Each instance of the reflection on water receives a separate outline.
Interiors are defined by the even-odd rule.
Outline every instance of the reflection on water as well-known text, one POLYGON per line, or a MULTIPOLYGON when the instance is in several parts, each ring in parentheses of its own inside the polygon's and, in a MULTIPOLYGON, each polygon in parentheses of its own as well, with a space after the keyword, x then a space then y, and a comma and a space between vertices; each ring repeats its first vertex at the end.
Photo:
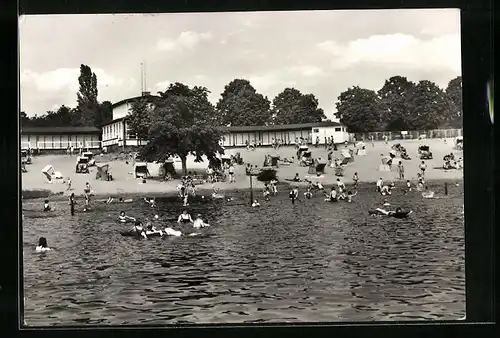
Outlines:
MULTIPOLYGON (((148 324, 337 321, 458 319, 465 315, 464 238, 462 211, 463 197, 460 188, 453 186, 445 199, 423 200, 418 193, 402 196, 398 191, 389 199, 393 206, 401 206, 415 210, 409 219, 401 220, 367 215, 367 209, 380 206, 382 198, 374 195, 371 187, 361 187, 354 203, 328 204, 320 197, 291 205, 285 191, 257 209, 248 208, 248 193, 233 193, 234 201, 193 202, 189 209, 192 214, 201 213, 212 226, 204 230, 206 237, 155 238, 144 240, 120 236, 118 231, 128 226, 116 223, 117 216, 123 205, 96 205, 93 211, 70 217, 67 202, 53 203, 55 211, 48 217, 37 211, 41 205, 25 203, 26 217, 23 226, 24 255, 25 319, 28 325, 123 324, 148 324), (41 254, 35 253, 34 248, 39 236, 46 236, 54 251, 41 254)), ((171 199, 158 199, 158 213, 162 219, 175 219, 183 208, 179 202, 171 199)), ((140 201, 126 205, 127 213, 137 217, 152 216, 155 211, 140 201)))

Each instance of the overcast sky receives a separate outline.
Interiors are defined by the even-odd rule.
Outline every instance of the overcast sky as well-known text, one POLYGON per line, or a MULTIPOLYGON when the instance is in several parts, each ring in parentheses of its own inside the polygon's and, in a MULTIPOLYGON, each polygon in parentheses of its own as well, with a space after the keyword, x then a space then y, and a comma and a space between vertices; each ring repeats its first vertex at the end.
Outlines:
POLYGON ((77 81, 80 63, 89 65, 98 77, 99 100, 114 102, 141 94, 141 61, 146 63, 147 89, 153 93, 166 89, 169 83, 178 81, 191 85, 204 85, 211 91, 210 99, 215 105, 225 85, 234 78, 247 78, 258 91, 271 99, 289 85, 305 93, 314 93, 329 119, 334 115, 336 99, 341 92, 354 85, 376 90, 391 76, 402 75, 414 81, 425 79, 433 81, 443 88, 455 77, 461 75, 460 18, 459 10, 438 10, 315 11, 285 12, 221 13, 137 15, 75 15, 25 16, 20 18, 20 49, 21 109, 29 115, 42 114, 61 105, 76 106, 77 81))

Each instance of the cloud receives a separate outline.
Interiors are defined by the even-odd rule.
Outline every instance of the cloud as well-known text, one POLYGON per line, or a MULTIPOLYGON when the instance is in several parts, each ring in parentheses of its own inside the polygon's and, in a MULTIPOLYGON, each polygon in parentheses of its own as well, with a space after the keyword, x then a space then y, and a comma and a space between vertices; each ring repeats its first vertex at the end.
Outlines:
POLYGON ((157 48, 162 51, 172 51, 178 49, 192 49, 196 47, 200 42, 209 40, 213 38, 213 34, 209 32, 199 33, 191 31, 184 31, 175 39, 162 39, 158 40, 157 44, 157 48))
POLYGON ((262 93, 276 88, 284 89, 285 87, 297 85, 295 81, 290 81, 282 80, 282 78, 279 74, 275 73, 268 73, 263 75, 258 75, 246 77, 254 87, 256 90, 262 93))
POLYGON ((411 35, 401 34, 392 34, 390 35, 375 35, 365 39, 359 39, 351 41, 346 44, 341 44, 334 41, 325 41, 316 45, 319 49, 330 54, 333 58, 331 64, 333 68, 338 69, 356 66, 360 64, 368 64, 410 69, 433 70, 435 69, 440 70, 447 69, 456 72, 460 72, 461 68, 461 55, 460 34, 448 34, 424 40, 419 39, 411 35))
POLYGON ((155 84, 155 89, 158 91, 162 91, 162 92, 166 90, 173 82, 166 80, 167 81, 162 81, 155 84))
MULTIPOLYGON (((33 87, 42 92, 57 92, 65 90, 69 90, 76 93, 79 89, 78 78, 80 74, 80 68, 60 68, 54 70, 43 72, 36 72, 29 69, 23 71, 20 76, 21 87, 33 87)), ((98 89, 103 89, 111 86, 118 87, 122 86, 127 82, 125 79, 114 76, 105 72, 104 69, 96 68, 91 70, 96 74, 98 86, 98 89)), ((128 85, 133 84, 134 80, 130 78, 128 85)))
POLYGON ((307 77, 315 76, 319 76, 324 74, 324 71, 320 68, 316 66, 310 65, 302 65, 298 66, 294 66, 289 69, 289 72, 307 77))

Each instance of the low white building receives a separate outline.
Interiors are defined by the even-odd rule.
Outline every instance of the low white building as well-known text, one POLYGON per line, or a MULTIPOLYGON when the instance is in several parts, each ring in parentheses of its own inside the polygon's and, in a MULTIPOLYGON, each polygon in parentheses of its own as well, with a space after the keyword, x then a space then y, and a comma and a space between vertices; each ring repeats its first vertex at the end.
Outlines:
POLYGON ((65 150, 69 147, 73 147, 76 149, 84 148, 93 149, 99 149, 101 146, 100 135, 101 131, 97 128, 93 127, 21 127, 20 133, 21 139, 21 149, 26 150, 26 149, 51 150, 65 150))
POLYGON ((329 137, 333 137, 335 143, 342 143, 349 140, 349 135, 345 126, 337 122, 324 121, 326 122, 299 124, 279 125, 257 126, 239 126, 229 127, 227 133, 223 136, 222 145, 225 147, 240 147, 245 146, 248 141, 251 144, 255 142, 259 145, 264 146, 272 145, 275 140, 282 140, 284 144, 295 144, 296 140, 301 138, 306 140, 309 143, 316 143, 316 139, 319 138, 319 143, 324 144, 329 137))

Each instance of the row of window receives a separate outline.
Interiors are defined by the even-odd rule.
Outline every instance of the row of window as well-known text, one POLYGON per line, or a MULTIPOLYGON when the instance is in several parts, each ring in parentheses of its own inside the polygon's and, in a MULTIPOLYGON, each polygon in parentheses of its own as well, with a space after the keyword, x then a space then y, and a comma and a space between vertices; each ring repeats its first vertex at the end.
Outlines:
MULTIPOLYGON (((346 127, 335 127, 334 131, 337 132, 346 131, 345 128, 346 127)), ((313 131, 314 133, 318 133, 320 132, 319 128, 314 128, 313 131)))
MULTIPOLYGON (((117 138, 122 140, 123 136, 123 124, 122 122, 118 122, 108 125, 104 126, 102 130, 103 136, 103 140, 108 140, 117 138)), ((126 121, 125 123, 126 133, 125 137, 128 139, 135 139, 136 135, 130 133, 130 129, 128 127, 126 121)))

